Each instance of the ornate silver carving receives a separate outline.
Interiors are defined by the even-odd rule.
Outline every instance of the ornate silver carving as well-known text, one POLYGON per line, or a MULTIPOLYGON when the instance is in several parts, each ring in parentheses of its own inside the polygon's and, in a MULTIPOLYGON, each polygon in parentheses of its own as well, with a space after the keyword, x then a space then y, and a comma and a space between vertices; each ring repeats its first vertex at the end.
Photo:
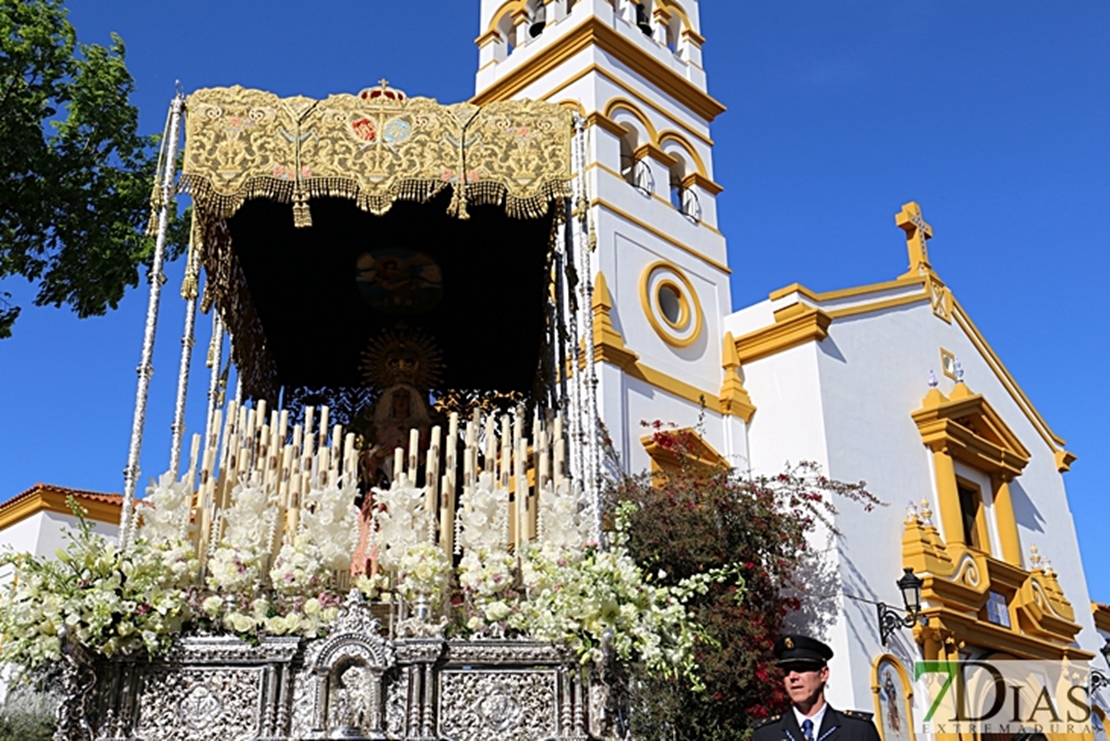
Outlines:
POLYGON ((558 737, 558 674, 556 670, 522 671, 500 670, 445 670, 440 673, 440 714, 438 735, 458 741, 485 741, 492 738, 509 738, 521 741, 538 741, 558 737))
POLYGON ((256 646, 233 637, 214 636, 182 638, 158 661, 96 659, 77 650, 71 652, 59 739, 89 741, 160 741, 260 739, 266 741, 348 738, 400 741, 464 741, 509 738, 524 741, 586 741, 588 728, 602 728, 592 718, 605 704, 600 696, 594 701, 575 660, 553 645, 517 640, 446 641, 434 638, 387 639, 359 593, 351 593, 326 637, 307 641, 294 638, 263 638, 256 646))
POLYGON ((194 668, 156 667, 146 672, 137 703, 138 713, 136 733, 140 738, 164 741, 225 741, 229 739, 248 741, 262 734, 261 711, 264 667, 222 668, 194 668))
POLYGON ((559 665, 569 663, 573 664, 573 658, 569 657, 558 647, 551 644, 509 640, 503 641, 459 642, 451 641, 446 644, 446 659, 449 664, 542 664, 559 665))
POLYGON ((309 725, 312 733, 341 738, 385 738, 385 713, 382 687, 384 675, 396 662, 393 645, 381 635, 381 625, 358 590, 352 588, 327 638, 312 643, 306 651, 303 669, 297 679, 299 702, 311 703, 312 713, 308 718, 301 718, 299 732, 304 732, 304 726, 309 725))

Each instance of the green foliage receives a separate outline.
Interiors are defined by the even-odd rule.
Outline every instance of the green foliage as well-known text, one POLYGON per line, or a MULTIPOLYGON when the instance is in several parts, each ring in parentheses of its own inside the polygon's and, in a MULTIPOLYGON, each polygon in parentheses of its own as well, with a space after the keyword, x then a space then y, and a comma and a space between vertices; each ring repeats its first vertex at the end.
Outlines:
MULTIPOLYGON (((879 503, 861 484, 845 484, 824 478, 813 463, 790 466, 776 477, 749 477, 734 469, 690 463, 679 468, 627 479, 617 484, 611 495, 629 515, 629 550, 644 569, 657 574, 663 584, 674 584, 704 572, 736 572, 742 579, 742 595, 733 579, 718 579, 686 606, 713 642, 702 645, 697 656, 705 691, 682 679, 671 681, 646 679, 633 694, 633 733, 639 739, 739 741, 749 737, 751 722, 787 708, 779 671, 773 662, 772 647, 788 614, 802 606, 794 593, 807 553, 806 535, 820 520, 833 529, 833 494, 855 500, 868 509, 879 503)), ((656 426, 655 441, 684 459, 695 449, 684 431, 666 431, 656 426)))
MULTIPOLYGON (((60 0, 0 0, 0 173, 0 279, 18 275, 38 284, 35 305, 70 306, 81 318, 102 314, 117 307, 127 287, 138 285, 140 264, 150 260, 154 242, 143 234, 155 168, 157 137, 138 135, 138 110, 127 102, 135 84, 125 65, 123 40, 113 34, 110 47, 79 43, 60 0)), ((0 338, 7 337, 20 310, 6 300, 0 303, 0 338)), ((181 238, 172 240, 180 251, 181 238)))

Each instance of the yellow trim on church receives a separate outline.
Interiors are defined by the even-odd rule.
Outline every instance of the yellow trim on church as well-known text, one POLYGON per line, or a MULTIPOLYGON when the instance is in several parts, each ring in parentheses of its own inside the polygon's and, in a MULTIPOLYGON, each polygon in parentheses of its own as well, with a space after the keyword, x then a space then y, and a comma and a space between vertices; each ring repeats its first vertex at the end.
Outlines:
MULTIPOLYGON (((719 395, 698 387, 649 366, 640 361, 638 354, 626 346, 624 339, 612 322, 611 314, 613 303, 604 273, 599 272, 595 277, 594 295, 592 307, 593 323, 594 358, 596 362, 606 362, 619 368, 628 376, 684 400, 710 408, 715 398, 719 401, 714 410, 724 415, 736 416, 748 422, 756 410, 737 376, 733 384, 727 375, 732 367, 727 356, 723 362, 726 373, 726 380, 719 395)), ((579 365, 583 367, 586 360, 582 359, 579 365)))
POLYGON ((923 272, 910 271, 895 280, 821 293, 796 283, 771 292, 768 297, 773 303, 795 295, 804 300, 774 310, 775 323, 738 338, 738 350, 744 363, 791 348, 805 341, 821 341, 827 334, 827 325, 819 331, 815 327, 809 336, 797 341, 781 325, 791 323, 797 324, 801 316, 813 317, 812 312, 820 311, 832 321, 925 301, 929 301, 937 317, 960 327, 1053 453, 1057 470, 1062 473, 1068 471, 1077 457, 1064 449, 1066 441, 1051 429, 967 314, 963 307, 928 264, 927 241, 933 229, 920 218, 920 207, 910 201, 896 217, 896 223, 907 231, 907 248, 912 265, 917 265, 923 272), (904 295, 867 301, 869 296, 916 287, 916 290, 904 295), (741 342, 753 343, 760 340, 758 357, 746 358, 741 342), (839 308, 827 304, 859 298, 859 303, 839 308))
POLYGON ((804 307, 787 315, 776 316, 776 322, 760 330, 743 335, 735 340, 735 348, 741 363, 746 364, 812 341, 821 341, 828 335, 828 328, 834 319, 827 313, 817 308, 804 307))
POLYGON ((924 579, 922 595, 927 626, 915 625, 914 638, 925 647, 924 659, 957 659, 962 646, 982 646, 1009 653, 1017 658, 1090 660, 1095 654, 1071 645, 1082 627, 1075 620, 1075 612, 1062 590, 1054 572, 1038 565, 1029 571, 960 544, 946 543, 930 520, 931 513, 926 509, 921 517, 914 513, 906 519, 902 547, 904 568, 911 568, 924 579), (1010 626, 998 624, 987 620, 986 604, 991 592, 999 593, 1007 600, 1010 626))
POLYGON ((544 54, 532 56, 519 66, 502 76, 472 98, 471 102, 478 105, 511 98, 584 50, 593 47, 603 50, 696 115, 710 122, 726 110, 725 106, 650 53, 596 16, 589 16, 563 36, 557 44, 546 49, 544 54))
POLYGON ((651 460, 651 470, 653 474, 669 471, 676 471, 685 466, 711 470, 731 467, 727 459, 717 451, 697 432, 691 427, 671 430, 662 430, 658 433, 641 437, 641 442, 651 460), (682 438, 689 449, 685 451, 677 451, 659 442, 658 434, 671 435, 682 438))

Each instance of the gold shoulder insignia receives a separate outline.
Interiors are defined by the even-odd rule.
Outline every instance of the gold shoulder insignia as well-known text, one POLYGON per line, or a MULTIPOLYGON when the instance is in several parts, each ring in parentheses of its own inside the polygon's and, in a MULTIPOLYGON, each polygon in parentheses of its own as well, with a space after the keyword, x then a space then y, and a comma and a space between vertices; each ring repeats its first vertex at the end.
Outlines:
POLYGON ((775 715, 763 719, 755 724, 754 728, 757 729, 774 722, 778 721, 782 716, 780 715, 775 715))

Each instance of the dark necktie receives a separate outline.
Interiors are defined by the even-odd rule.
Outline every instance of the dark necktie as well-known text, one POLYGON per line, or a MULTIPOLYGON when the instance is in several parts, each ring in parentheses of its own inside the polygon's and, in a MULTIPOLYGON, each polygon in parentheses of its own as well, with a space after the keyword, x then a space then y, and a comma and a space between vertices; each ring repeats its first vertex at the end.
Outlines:
POLYGON ((813 730, 813 722, 810 718, 805 718, 802 724, 802 728, 806 741, 814 741, 813 730))

